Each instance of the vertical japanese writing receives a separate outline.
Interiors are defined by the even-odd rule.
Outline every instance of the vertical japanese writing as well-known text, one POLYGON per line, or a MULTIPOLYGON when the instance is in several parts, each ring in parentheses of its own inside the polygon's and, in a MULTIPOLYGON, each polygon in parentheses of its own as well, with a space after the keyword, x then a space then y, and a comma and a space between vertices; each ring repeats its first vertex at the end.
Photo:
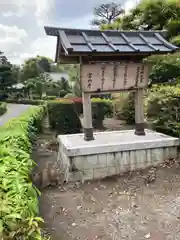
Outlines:
POLYGON ((136 76, 135 87, 138 87, 138 83, 140 72, 140 66, 137 67, 136 76))
POLYGON ((113 87, 114 89, 116 84, 117 70, 117 64, 114 64, 113 67, 113 87))
POLYGON ((144 79, 144 67, 145 69, 144 65, 141 66, 140 75, 140 83, 143 83, 144 79))
POLYGON ((88 84, 87 88, 91 89, 92 83, 92 73, 90 72, 87 74, 88 78, 88 84))
POLYGON ((103 89, 104 84, 105 80, 105 65, 103 64, 101 68, 102 72, 101 83, 101 88, 103 89))
POLYGON ((124 70, 124 86, 128 85, 127 84, 127 80, 128 74, 127 75, 128 71, 128 64, 126 64, 124 70))

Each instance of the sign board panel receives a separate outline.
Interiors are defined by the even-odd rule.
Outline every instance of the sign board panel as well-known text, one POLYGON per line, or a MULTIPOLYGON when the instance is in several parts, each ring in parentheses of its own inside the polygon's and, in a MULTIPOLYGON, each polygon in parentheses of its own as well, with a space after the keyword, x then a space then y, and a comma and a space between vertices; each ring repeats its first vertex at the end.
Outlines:
POLYGON ((81 83, 82 91, 91 93, 96 92, 102 92, 121 91, 140 88, 144 88, 148 86, 149 68, 149 64, 141 63, 128 62, 118 63, 103 63, 81 64, 81 83))

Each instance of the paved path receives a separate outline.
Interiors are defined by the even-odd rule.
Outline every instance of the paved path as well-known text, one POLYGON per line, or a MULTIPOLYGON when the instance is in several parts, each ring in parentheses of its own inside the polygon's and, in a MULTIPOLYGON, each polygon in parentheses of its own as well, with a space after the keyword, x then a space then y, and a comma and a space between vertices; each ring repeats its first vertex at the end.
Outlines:
POLYGON ((31 106, 30 105, 16 104, 8 104, 7 106, 8 110, 7 111, 4 115, 0 116, 0 126, 1 126, 11 119, 18 116, 22 113, 27 109, 31 106))

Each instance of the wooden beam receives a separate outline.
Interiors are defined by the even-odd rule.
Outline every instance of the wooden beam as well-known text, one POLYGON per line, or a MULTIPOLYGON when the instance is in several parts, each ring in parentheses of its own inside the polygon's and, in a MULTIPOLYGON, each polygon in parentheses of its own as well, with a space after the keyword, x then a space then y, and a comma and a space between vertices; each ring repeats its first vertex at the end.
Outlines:
POLYGON ((135 101, 135 134, 141 136, 145 135, 145 131, 144 116, 144 103, 143 99, 144 89, 139 89, 134 93, 135 101))
POLYGON ((114 46, 116 45, 113 45, 111 41, 110 41, 105 33, 101 32, 101 34, 104 39, 109 46, 115 51, 119 52, 119 49, 114 46))
POLYGON ((61 30, 60 29, 59 34, 61 42, 65 49, 64 48, 65 52, 67 49, 68 53, 69 51, 73 51, 73 48, 68 39, 65 33, 65 31, 61 30))
POLYGON ((88 37, 85 32, 82 32, 82 37, 83 35, 84 39, 88 46, 91 50, 91 51, 96 52, 97 51, 94 46, 93 46, 91 42, 88 38, 88 37))

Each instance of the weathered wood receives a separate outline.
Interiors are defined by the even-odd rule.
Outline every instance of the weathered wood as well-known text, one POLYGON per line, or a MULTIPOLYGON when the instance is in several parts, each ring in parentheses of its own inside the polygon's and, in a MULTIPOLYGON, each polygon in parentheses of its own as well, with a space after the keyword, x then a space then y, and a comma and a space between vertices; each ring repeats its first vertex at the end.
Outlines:
POLYGON ((91 95, 88 93, 84 93, 83 91, 82 95, 83 105, 83 121, 84 135, 84 139, 87 141, 93 140, 94 139, 93 135, 92 118, 92 114, 91 99, 91 95))
POLYGON ((127 62, 120 62, 114 63, 110 62, 104 63, 103 62, 99 63, 85 64, 83 63, 81 67, 81 86, 83 92, 101 92, 122 91, 132 89, 143 88, 147 87, 148 83, 149 68, 149 64, 141 63, 137 63, 131 62, 125 61, 127 62))
POLYGON ((144 91, 143 89, 139 89, 134 93, 135 101, 135 134, 138 135, 145 135, 145 129, 144 131, 145 126, 144 119, 144 104, 143 97, 144 91))

